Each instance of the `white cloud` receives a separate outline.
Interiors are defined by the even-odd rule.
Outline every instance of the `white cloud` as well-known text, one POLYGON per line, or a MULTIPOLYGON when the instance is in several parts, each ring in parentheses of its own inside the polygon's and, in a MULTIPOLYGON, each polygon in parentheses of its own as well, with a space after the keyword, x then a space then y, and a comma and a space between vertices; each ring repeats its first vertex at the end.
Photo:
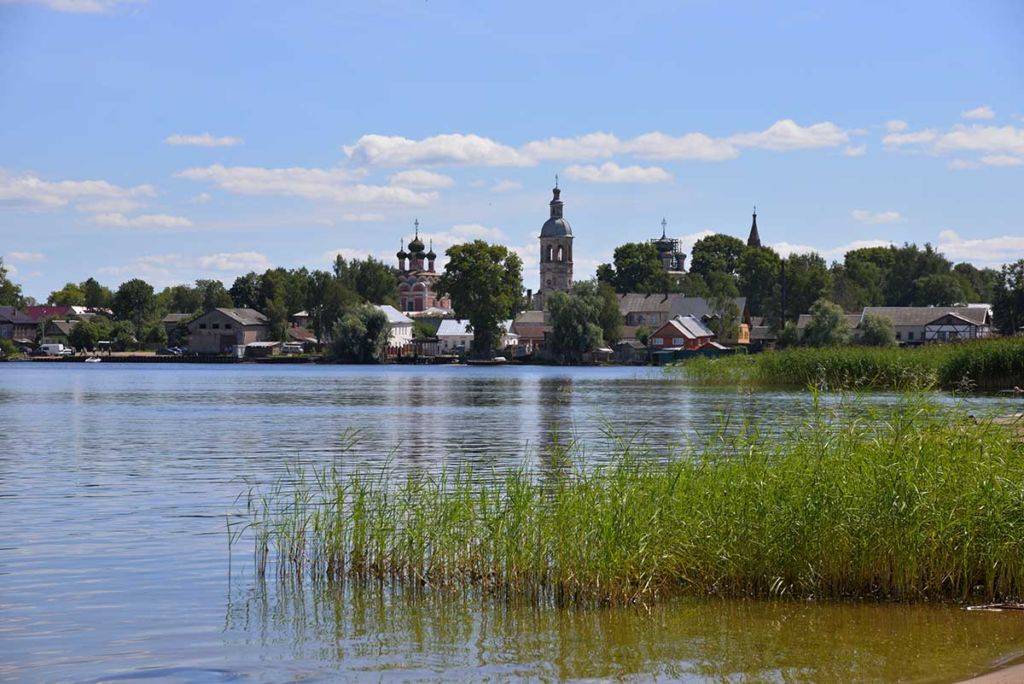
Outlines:
POLYGON ((225 147, 241 145, 244 141, 241 137, 225 136, 218 137, 207 132, 200 134, 174 134, 167 137, 164 141, 166 144, 178 146, 221 147, 225 147))
POLYGON ((529 142, 522 147, 522 152, 532 160, 564 160, 589 159, 609 157, 618 153, 622 148, 622 142, 615 136, 609 133, 597 132, 571 138, 559 138, 553 137, 545 140, 529 142))
POLYGON ((962 118, 976 120, 989 120, 995 118, 995 113, 988 105, 984 105, 962 112, 962 118))
POLYGON ((503 193, 522 189, 523 186, 521 182, 506 179, 497 181, 490 187, 490 191, 496 193, 503 193))
POLYGON ((134 211, 144 205, 143 203, 135 199, 129 198, 117 198, 115 199, 106 199, 94 201, 80 202, 74 207, 80 212, 96 214, 109 213, 125 213, 134 211))
POLYGON ((993 126, 975 125, 967 126, 958 124, 935 141, 934 148, 935 153, 963 151, 973 151, 997 154, 1003 154, 1010 153, 1024 155, 1024 129, 1009 125, 1000 127, 993 126))
POLYGON ((817 253, 827 261, 840 260, 847 252, 858 249, 888 246, 894 244, 892 241, 883 239, 863 239, 830 248, 824 248, 801 244, 796 244, 785 242, 774 243, 770 246, 783 257, 795 254, 817 253))
POLYGON ((899 212, 890 210, 888 211, 874 212, 861 209, 856 209, 851 212, 852 218, 859 222, 872 225, 892 223, 898 222, 903 220, 902 216, 899 212))
POLYGON ((948 162, 947 167, 952 170, 971 170, 980 168, 981 164, 977 162, 960 159, 955 159, 948 162))
POLYGON ((621 151, 644 159, 655 160, 684 160, 721 161, 735 158, 740 154, 735 146, 725 141, 713 138, 702 133, 690 133, 680 136, 671 136, 657 131, 641 135, 623 144, 621 151))
POLYGON ((238 272, 263 271, 271 267, 270 261, 264 254, 253 251, 245 252, 220 253, 199 257, 197 261, 200 267, 220 271, 238 272))
POLYGON ((7 254, 5 258, 9 261, 13 261, 26 263, 33 262, 31 263, 44 261, 46 257, 43 253, 37 252, 25 252, 15 251, 7 254))
POLYGON ((683 252, 687 254, 692 253, 693 246, 698 240, 715 234, 715 231, 709 230, 706 229, 698 232, 686 234, 676 237, 683 252))
POLYGON ((859 146, 847 146, 844 150, 843 154, 848 157, 860 157, 866 155, 867 145, 861 145, 859 146))
POLYGON ((209 193, 203 192, 194 196, 190 201, 193 204, 205 204, 211 201, 212 197, 209 193))
POLYGON ((672 175, 664 169, 655 166, 649 167, 633 166, 621 167, 613 162, 606 162, 600 166, 592 165, 576 165, 568 167, 565 172, 568 177, 586 182, 605 183, 651 183, 668 182, 673 179, 672 175))
POLYGON ((446 175, 429 171, 427 170, 418 169, 398 172, 390 176, 389 181, 391 185, 405 187, 421 189, 435 189, 452 187, 455 183, 454 179, 446 175))
POLYGON ((930 129, 909 133, 897 132, 891 133, 883 137, 883 144, 887 146, 895 147, 924 144, 932 142, 938 137, 938 133, 934 130, 930 129))
POLYGON ((977 239, 967 239, 963 238, 953 230, 943 230, 939 235, 937 249, 951 259, 959 261, 963 260, 985 264, 999 264, 1018 259, 1024 251, 1024 236, 1005 236, 977 239))
POLYGON ((341 215, 341 220, 349 222, 377 222, 382 221, 386 218, 383 214, 377 213, 345 213, 341 215))
POLYGON ((121 228, 160 229, 170 229, 189 228, 193 226, 192 221, 185 217, 162 214, 147 214, 130 217, 120 213, 110 213, 95 215, 92 220, 99 225, 121 228))
POLYGON ((113 10, 119 5, 130 4, 139 0, 0 0, 0 4, 35 4, 56 11, 70 13, 103 13, 113 10))
POLYGON ((288 196, 355 204, 395 204, 409 206, 424 206, 437 198, 436 193, 414 191, 403 187, 368 185, 351 182, 362 176, 362 172, 338 168, 325 169, 297 167, 284 168, 246 167, 227 167, 220 165, 187 169, 177 173, 178 177, 208 182, 230 192, 246 195, 288 196))
POLYGON ((885 123, 886 131, 890 133, 900 133, 904 131, 908 128, 908 122, 901 120, 890 120, 885 123))
POLYGON ((157 193, 151 185, 142 185, 126 188, 101 180, 82 180, 46 181, 31 173, 16 175, 0 170, 0 202, 21 208, 48 209, 62 208, 71 205, 79 206, 89 202, 123 200, 142 197, 152 197, 157 193))
POLYGON ((988 155, 981 157, 980 162, 985 165, 990 166, 1017 166, 1024 165, 1024 158, 1007 155, 988 155))
POLYGON ((345 154, 356 163, 380 166, 435 165, 522 166, 531 165, 532 161, 513 148, 490 139, 473 134, 461 134, 455 133, 434 136, 418 141, 399 136, 388 136, 373 134, 363 135, 354 145, 342 147, 345 154))
POLYGON ((850 133, 830 122, 823 122, 804 127, 789 119, 778 121, 764 131, 759 132, 735 134, 727 139, 730 143, 742 147, 752 147, 778 151, 828 147, 835 147, 849 142, 850 133))
POLYGON ((231 253, 221 253, 197 256, 189 256, 176 253, 149 255, 134 258, 126 264, 119 266, 110 266, 99 268, 98 273, 124 279, 141 278, 158 288, 192 281, 198 278, 209 277, 212 270, 227 275, 238 274, 252 270, 262 271, 272 266, 266 255, 252 251, 231 253))

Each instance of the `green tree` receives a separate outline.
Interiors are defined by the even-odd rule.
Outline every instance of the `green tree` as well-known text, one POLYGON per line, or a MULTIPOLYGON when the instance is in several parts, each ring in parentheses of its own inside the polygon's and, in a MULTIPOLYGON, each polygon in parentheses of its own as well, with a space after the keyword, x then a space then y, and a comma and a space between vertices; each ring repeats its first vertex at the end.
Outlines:
POLYGON ((333 336, 332 353, 338 360, 356 363, 373 363, 383 361, 390 338, 390 331, 385 314, 374 306, 362 305, 349 310, 335 325, 333 336))
POLYGON ((1024 258, 1012 264, 1003 265, 1000 274, 1000 280, 995 293, 993 304, 994 323, 1000 332, 1006 335, 1011 335, 1020 333, 1024 327, 1024 258))
POLYGON ((58 306, 85 306, 85 295, 80 286, 74 283, 69 282, 64 285, 62 289, 51 292, 47 300, 47 304, 58 306))
POLYGON ((164 289, 157 296, 158 303, 157 307, 165 312, 176 313, 196 313, 203 310, 202 294, 197 288, 183 284, 179 284, 164 289))
POLYGON ((737 276, 742 256, 748 248, 744 242, 734 237, 722 234, 714 234, 700 239, 695 243, 691 251, 690 265, 690 271, 701 275, 706 279, 712 273, 718 272, 737 276))
POLYGON ((967 263, 958 263, 953 268, 953 273, 959 279, 967 301, 974 302, 993 303, 1000 285, 1001 275, 998 270, 990 268, 979 269, 971 264, 967 263))
POLYGON ((613 344, 620 339, 623 318, 615 291, 609 284, 593 281, 601 301, 599 312, 598 323, 602 330, 602 336, 606 344, 613 344))
POLYGON ((873 314, 867 314, 863 316, 860 325, 861 332, 859 339, 860 343, 868 346, 885 347, 890 347, 895 345, 895 331, 892 322, 887 318, 873 314))
POLYGON ((918 306, 948 306, 965 300, 965 296, 959 279, 951 273, 941 273, 923 276, 914 281, 914 304, 918 306))
POLYGON ((906 244, 899 248, 891 247, 893 251, 892 261, 885 278, 885 294, 886 306, 909 306, 925 298, 918 295, 917 280, 932 275, 945 275, 949 273, 951 266, 950 262, 937 252, 927 243, 923 250, 912 244, 906 244))
POLYGON ((457 317, 468 319, 474 335, 472 353, 478 358, 490 358, 502 335, 501 322, 514 317, 517 307, 522 301, 522 262, 515 253, 500 245, 492 245, 480 240, 450 247, 446 253, 449 259, 444 272, 438 281, 438 293, 450 297, 457 317))
POLYGON ((95 349, 100 338, 98 327, 92 322, 88 320, 83 320, 73 327, 68 336, 68 341, 69 345, 77 350, 86 350, 91 351, 95 349))
POLYGON ((311 273, 305 308, 309 316, 310 327, 314 334, 321 342, 325 341, 330 337, 335 325, 346 309, 355 305, 358 300, 357 295, 345 287, 339 279, 330 273, 318 270, 311 273))
POLYGON ((831 280, 830 299, 838 304, 846 311, 854 311, 867 306, 881 306, 885 302, 883 289, 885 274, 876 263, 865 259, 848 259, 844 264, 833 264, 831 271, 831 280))
POLYGON ((237 277, 230 288, 229 293, 236 307, 254 309, 259 310, 263 305, 263 300, 261 294, 262 289, 261 276, 254 272, 237 277))
POLYGON ((800 341, 800 333, 799 329, 794 321, 787 321, 779 331, 777 341, 777 346, 781 349, 797 345, 800 341))
POLYGON ((168 337, 165 326, 159 321, 155 321, 147 324, 144 334, 144 340, 146 344, 154 348, 165 347, 168 342, 168 337))
POLYGON ((844 312, 839 306, 824 299, 819 299, 810 308, 811 318, 802 335, 803 344, 816 347, 837 346, 848 343, 850 338, 850 330, 844 319, 844 312))
POLYGON ((11 281, 8 276, 8 270, 3 261, 2 257, 0 257, 0 305, 7 306, 21 307, 24 306, 24 300, 20 286, 11 281))
POLYGON ((823 258, 814 252, 807 254, 792 254, 784 260, 785 276, 785 320, 796 320, 800 314, 808 311, 815 301, 823 297, 829 292, 831 284, 830 273, 823 258))
POLYGON ((91 277, 81 283, 80 287, 84 296, 84 305, 88 307, 99 308, 109 308, 112 303, 113 295, 110 289, 102 285, 91 277))
POLYGON ((396 269, 370 256, 366 260, 355 259, 347 262, 341 255, 337 255, 334 265, 335 275, 346 288, 355 292, 365 301, 375 304, 397 304, 398 294, 398 275, 396 269))
POLYGON ((551 350, 563 363, 578 363, 586 353, 592 352, 603 344, 603 335, 600 320, 603 301, 595 282, 585 281, 577 284, 570 293, 554 292, 547 297, 546 307, 550 314, 552 333, 549 339, 551 350))
POLYGON ((707 278, 710 295, 707 301, 715 317, 709 322, 709 326, 720 340, 736 340, 738 336, 741 312, 736 301, 739 294, 734 277, 724 273, 713 272, 707 278))
POLYGON ((644 325, 640 325, 636 330, 635 334, 638 341, 645 345, 647 344, 650 337, 654 330, 650 326, 644 325))
POLYGON ((133 279, 121 284, 114 296, 112 304, 113 312, 119 321, 130 321, 136 329, 140 329, 144 322, 148 320, 154 312, 156 302, 152 286, 140 279, 133 279))
POLYGON ((130 320, 119 320, 112 325, 109 335, 114 348, 119 351, 125 351, 132 348, 137 344, 136 334, 136 328, 130 320))
POLYGON ((781 259, 774 250, 764 247, 746 247, 741 257, 738 266, 739 280, 739 290, 747 300, 747 305, 750 315, 765 316, 770 308, 775 287, 778 283, 781 263, 781 259))
POLYGON ((614 251, 614 267, 608 264, 603 264, 598 267, 598 280, 611 284, 617 292, 623 293, 636 292, 649 294, 670 292, 673 288, 673 282, 664 269, 655 246, 649 243, 627 243, 617 247, 614 251))
POLYGON ((233 300, 224 285, 220 280, 212 279, 201 279, 196 281, 195 286, 195 290, 199 299, 200 310, 204 311, 209 311, 216 308, 230 308, 234 306, 233 300))

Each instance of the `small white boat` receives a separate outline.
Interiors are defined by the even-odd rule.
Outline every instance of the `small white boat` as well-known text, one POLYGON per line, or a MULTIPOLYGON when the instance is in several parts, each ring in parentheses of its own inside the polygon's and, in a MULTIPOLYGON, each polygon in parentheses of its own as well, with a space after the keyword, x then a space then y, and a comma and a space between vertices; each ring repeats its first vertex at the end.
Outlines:
POLYGON ((89 357, 84 360, 85 363, 97 363, 101 362, 101 357, 97 357, 93 356, 95 357, 89 357))

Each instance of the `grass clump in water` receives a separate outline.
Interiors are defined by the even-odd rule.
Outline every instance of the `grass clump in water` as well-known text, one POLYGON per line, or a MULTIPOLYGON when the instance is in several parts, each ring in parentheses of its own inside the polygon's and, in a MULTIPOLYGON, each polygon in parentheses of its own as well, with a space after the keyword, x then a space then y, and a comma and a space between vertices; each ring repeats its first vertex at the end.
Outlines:
POLYGON ((563 605, 626 604, 677 595, 774 596, 908 600, 999 600, 1021 596, 1024 585, 1024 450, 1014 430, 915 399, 888 415, 831 420, 820 410, 796 430, 768 436, 749 430, 668 455, 644 452, 622 443, 613 462, 589 467, 579 464, 543 471, 521 469, 484 481, 469 469, 394 477, 387 471, 346 475, 333 466, 298 479, 297 486, 250 499, 258 572, 333 582, 387 582, 415 588, 469 591, 563 605))

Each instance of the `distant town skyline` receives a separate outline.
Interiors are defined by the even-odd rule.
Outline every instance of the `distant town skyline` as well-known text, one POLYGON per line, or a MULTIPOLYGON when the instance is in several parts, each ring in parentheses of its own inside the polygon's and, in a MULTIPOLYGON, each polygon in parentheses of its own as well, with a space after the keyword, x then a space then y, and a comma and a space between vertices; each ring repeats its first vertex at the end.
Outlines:
POLYGON ((719 231, 746 240, 755 203, 762 242, 783 253, 816 250, 831 262, 851 247, 927 241, 952 259, 989 267, 1024 257, 1024 221, 1019 198, 1024 169, 1024 4, 1009 1, 827 6, 804 2, 765 4, 649 3, 612 7, 578 3, 478 7, 438 1, 343 7, 325 1, 292 6, 152 0, 0 0, 0 255, 26 293, 43 301, 52 289, 93 276, 110 285, 138 276, 159 287, 211 276, 230 283, 240 273, 276 266, 329 269, 333 255, 374 256, 393 266, 401 238, 412 238, 414 218, 440 258, 450 245, 477 237, 511 246, 523 257, 525 287, 538 287, 538 236, 557 172, 573 233, 575 278, 589 278, 618 244, 660 236, 662 217, 685 253, 700 236, 719 231))

